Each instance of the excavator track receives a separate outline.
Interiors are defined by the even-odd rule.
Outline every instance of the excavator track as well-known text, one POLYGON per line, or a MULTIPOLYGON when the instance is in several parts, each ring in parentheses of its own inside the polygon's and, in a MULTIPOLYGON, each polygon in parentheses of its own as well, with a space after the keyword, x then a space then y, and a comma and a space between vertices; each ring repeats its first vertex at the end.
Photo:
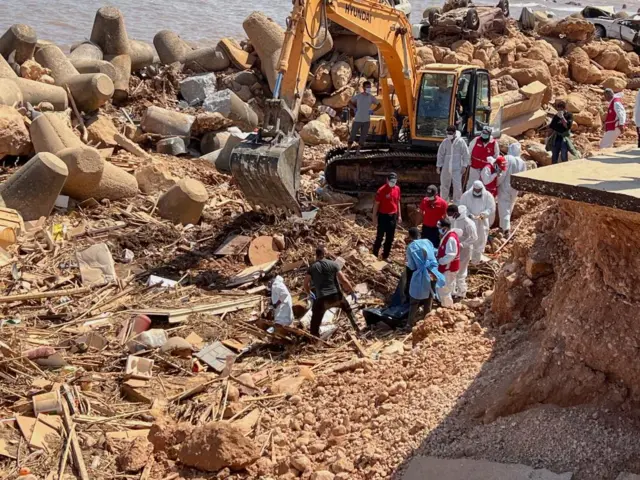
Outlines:
POLYGON ((390 148, 380 149, 366 149, 357 154, 353 151, 349 154, 344 146, 330 150, 326 155, 325 179, 333 191, 349 194, 374 193, 384 183, 389 173, 394 172, 398 175, 398 182, 402 189, 403 197, 410 196, 423 197, 428 185, 439 185, 441 177, 437 174, 436 167, 437 158, 435 152, 420 152, 408 150, 395 150, 390 148))

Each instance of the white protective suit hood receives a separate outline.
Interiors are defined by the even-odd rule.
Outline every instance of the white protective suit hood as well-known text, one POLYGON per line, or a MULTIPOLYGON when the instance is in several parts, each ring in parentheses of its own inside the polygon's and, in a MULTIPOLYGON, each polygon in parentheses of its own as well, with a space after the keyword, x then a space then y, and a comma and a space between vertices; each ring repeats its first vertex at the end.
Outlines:
POLYGON ((521 144, 518 142, 509 145, 507 154, 514 157, 520 157, 521 153, 521 144))
POLYGON ((468 210, 467 212, 467 207, 464 205, 458 205, 458 211, 461 218, 463 218, 467 216, 468 210))

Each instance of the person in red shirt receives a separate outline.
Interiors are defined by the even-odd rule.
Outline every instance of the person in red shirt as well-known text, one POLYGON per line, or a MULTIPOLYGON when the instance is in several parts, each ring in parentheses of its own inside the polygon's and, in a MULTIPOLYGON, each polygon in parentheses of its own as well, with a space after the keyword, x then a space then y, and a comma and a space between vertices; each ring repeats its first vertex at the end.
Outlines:
POLYGON ((437 225, 439 220, 445 218, 448 205, 446 201, 438 195, 438 190, 436 186, 430 185, 427 189, 427 194, 423 199, 420 206, 420 210, 423 216, 422 235, 422 239, 426 239, 430 240, 436 250, 440 243, 440 233, 437 225))
POLYGON ((374 224, 377 228, 376 238, 373 247, 373 253, 377 258, 384 239, 384 246, 382 255, 382 259, 387 260, 390 254, 394 239, 397 223, 402 221, 400 203, 401 194, 399 185, 397 187, 397 175, 394 173, 389 173, 386 184, 379 188, 376 194, 373 210, 373 220, 374 224))

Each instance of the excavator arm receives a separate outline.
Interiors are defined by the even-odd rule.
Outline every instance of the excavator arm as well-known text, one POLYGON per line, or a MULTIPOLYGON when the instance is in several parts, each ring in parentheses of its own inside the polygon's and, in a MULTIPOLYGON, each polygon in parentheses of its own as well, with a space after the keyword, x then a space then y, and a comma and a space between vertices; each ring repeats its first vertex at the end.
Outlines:
POLYGON ((234 149, 230 161, 231 172, 244 194, 251 203, 263 206, 281 208, 300 212, 297 196, 303 145, 295 131, 301 100, 308 81, 315 50, 322 47, 328 33, 328 19, 370 41, 377 46, 381 59, 380 79, 387 137, 391 138, 394 109, 392 105, 388 79, 392 79, 399 105, 398 114, 414 119, 414 95, 416 79, 415 56, 415 46, 411 33, 411 27, 404 13, 379 0, 293 0, 294 7, 287 21, 287 28, 278 66, 277 79, 272 98, 266 101, 264 125, 260 131, 234 149))

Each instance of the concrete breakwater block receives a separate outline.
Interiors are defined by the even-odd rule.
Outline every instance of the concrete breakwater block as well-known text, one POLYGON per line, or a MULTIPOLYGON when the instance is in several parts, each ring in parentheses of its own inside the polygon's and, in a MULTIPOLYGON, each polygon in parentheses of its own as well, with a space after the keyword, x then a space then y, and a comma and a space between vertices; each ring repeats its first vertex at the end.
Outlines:
POLYGON ((216 46, 217 47, 207 47, 191 51, 186 54, 184 58, 185 67, 196 72, 214 72, 223 70, 229 67, 231 63, 227 55, 224 50, 216 46))
POLYGON ((0 104, 3 105, 13 106, 23 101, 23 95, 18 85, 11 79, 0 78, 0 104))
POLYGON ((143 116, 141 123, 141 127, 144 132, 157 134, 167 136, 178 136, 185 137, 189 136, 195 117, 175 111, 171 111, 160 107, 150 106, 143 116))
POLYGON ((203 184, 197 180, 186 178, 180 180, 177 184, 161 196, 158 202, 158 213, 161 217, 169 220, 176 224, 180 223, 184 225, 191 224, 196 224, 199 220, 205 205, 208 199, 208 194, 203 184))
POLYGON ((243 129, 250 130, 254 129, 258 124, 258 117, 255 111, 246 103, 239 98, 231 89, 226 89, 215 93, 207 98, 203 106, 204 110, 210 112, 216 112, 220 113, 232 121, 236 125, 243 129))
POLYGON ((132 68, 131 58, 127 53, 115 56, 109 56, 105 57, 115 68, 116 72, 116 76, 113 81, 114 87, 113 102, 122 104, 128 99, 129 91, 129 84, 132 68))
POLYGON ((116 7, 106 6, 99 9, 96 13, 90 39, 94 43, 99 46, 105 55, 117 55, 128 54, 130 45, 122 13, 116 7))
POLYGON ((64 88, 58 86, 45 84, 40 82, 23 78, 15 78, 13 81, 21 91, 23 96, 24 101, 36 106, 43 102, 47 102, 51 103, 56 111, 63 111, 67 109, 69 105, 68 96, 64 88))
POLYGON ((184 139, 180 137, 173 137, 159 141, 156 146, 156 151, 161 154, 171 155, 174 156, 178 156, 186 153, 186 147, 184 139))
POLYGON ((129 40, 129 55, 131 58, 131 71, 135 72, 153 64, 156 56, 157 55, 156 50, 152 44, 143 41, 133 40, 129 40))
POLYGON ((261 69, 267 78, 271 91, 275 89, 276 75, 279 59, 284 40, 284 30, 276 22, 265 15, 261 12, 253 12, 247 17, 243 23, 243 27, 248 37, 255 49, 261 61, 261 69))
POLYGON ((102 49, 98 45, 94 43, 89 41, 85 41, 80 44, 73 49, 68 57, 73 64, 75 60, 103 60, 104 56, 102 49))
POLYGON ((34 148, 37 153, 46 152, 56 154, 63 149, 73 147, 80 147, 84 145, 80 139, 75 134, 65 120, 55 113, 43 113, 35 118, 32 122, 30 128, 30 134, 34 148))
POLYGON ((216 92, 217 79, 213 72, 189 77, 180 82, 180 92, 183 98, 192 106, 201 104, 210 96, 216 92))
POLYGON ((57 85, 61 86, 68 85, 70 90, 79 109, 87 113, 96 110, 113 97, 114 89, 113 81, 105 74, 80 74, 60 48, 52 44, 48 44, 36 49, 36 61, 46 68, 50 69, 57 85))
POLYGON ((376 45, 369 41, 361 37, 356 37, 352 35, 337 35, 333 40, 334 46, 334 50, 338 52, 343 53, 356 59, 358 59, 366 56, 377 57, 378 51, 376 45))
POLYGON ((0 56, 0 78, 18 78, 17 74, 1 54, 0 56))
POLYGON ((42 216, 46 216, 50 214, 68 176, 68 170, 64 162, 54 155, 50 153, 43 152, 36 155, 6 181, 0 185, 0 202, 1 206, 17 210, 25 221, 37 220, 42 216))
POLYGON ((222 131, 218 132, 207 132, 202 138, 200 144, 200 150, 203 155, 205 155, 215 151, 221 149, 225 146, 227 141, 231 135, 231 133, 226 131, 222 131))
POLYGON ((185 42, 185 41, 174 32, 169 30, 162 30, 155 35, 153 42, 159 57, 162 64, 168 65, 177 62, 183 63, 187 54, 194 50, 185 42))
POLYGON ((68 168, 69 174, 66 182, 63 188, 62 193, 80 201, 93 198, 99 201, 103 199, 116 200, 135 196, 138 192, 138 186, 136 178, 122 169, 104 160, 96 149, 86 146, 70 148, 59 151, 58 155, 68 168))
POLYGON ((22 24, 13 24, 0 38, 0 54, 7 59, 11 53, 15 51, 15 62, 20 65, 27 60, 33 58, 35 49, 37 42, 37 36, 35 30, 28 25, 22 24))
POLYGON ((99 73, 106 75, 114 82, 114 89, 115 87, 115 82, 118 74, 114 65, 108 61, 104 60, 84 59, 72 59, 73 66, 77 69, 80 74, 99 73))

